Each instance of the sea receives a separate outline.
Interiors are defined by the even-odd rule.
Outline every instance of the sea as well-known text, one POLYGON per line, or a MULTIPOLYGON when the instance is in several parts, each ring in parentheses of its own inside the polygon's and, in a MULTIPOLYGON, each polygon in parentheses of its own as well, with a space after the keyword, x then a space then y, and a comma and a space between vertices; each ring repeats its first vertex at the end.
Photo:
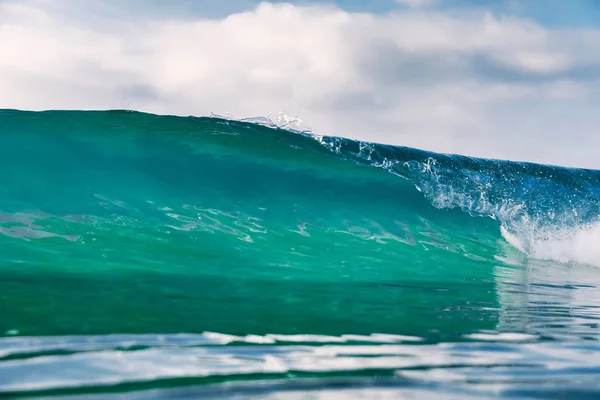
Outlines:
POLYGON ((57 111, 33 112, 0 109, 0 398, 75 399, 600 399, 600 171, 467 157, 327 136, 259 119, 161 116, 130 111, 57 111))

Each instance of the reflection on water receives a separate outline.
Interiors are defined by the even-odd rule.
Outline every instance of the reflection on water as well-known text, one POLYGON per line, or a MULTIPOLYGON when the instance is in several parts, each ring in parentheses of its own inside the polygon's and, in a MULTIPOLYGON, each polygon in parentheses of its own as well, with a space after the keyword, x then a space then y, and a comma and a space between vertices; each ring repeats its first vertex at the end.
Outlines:
MULTIPOLYGON (((66 394, 104 387, 118 392, 128 387, 144 390, 162 390, 162 396, 178 398, 182 391, 163 391, 174 384, 194 385, 205 384, 209 386, 188 389, 182 393, 190 398, 201 394, 213 396, 225 394, 262 398, 270 393, 303 390, 325 390, 321 395, 329 393, 359 398, 367 392, 354 389, 369 385, 375 394, 384 394, 393 388, 399 396, 421 393, 426 398, 436 398, 433 394, 453 396, 458 393, 486 398, 493 394, 509 398, 516 395, 542 397, 557 390, 573 395, 599 390, 596 378, 600 372, 597 355, 600 350, 600 344, 594 343, 519 341, 525 337, 505 335, 506 343, 473 341, 459 343, 411 344, 416 339, 390 335, 331 337, 316 335, 253 335, 242 337, 212 333, 200 335, 134 335, 115 337, 89 337, 16 338, 1 340, 0 389, 3 393, 66 394), (308 382, 282 381, 291 378, 313 380, 308 382), (248 379, 258 380, 253 384, 243 384, 248 379)), ((141 392, 137 397, 142 398, 150 392, 141 392)), ((98 397, 115 397, 110 393, 98 397)))
POLYGON ((576 340, 581 339, 598 340, 600 336, 600 268, 576 264, 568 265, 533 260, 529 260, 524 267, 496 266, 495 275, 498 296, 501 307, 499 318, 498 331, 515 332, 523 332, 543 338, 562 340, 576 340))
MULTIPOLYGON (((239 336, 207 332, 200 334, 10 337, 0 338, 0 393, 47 395, 53 396, 76 395, 104 387, 108 392, 84 397, 88 399, 121 398, 261 398, 284 399, 329 398, 434 399, 438 398, 459 399, 500 397, 506 398, 596 398, 600 393, 600 347, 599 339, 600 299, 597 268, 578 265, 564 265, 530 260, 523 266, 497 265, 494 270, 498 307, 467 305, 464 313, 450 311, 451 317, 468 319, 471 332, 464 330, 462 337, 449 342, 431 342, 432 338, 385 334, 348 334, 337 336, 318 334, 272 334, 239 336), (484 329, 475 320, 486 313, 490 316, 497 313, 497 326, 484 329), (126 389, 135 392, 118 395, 126 389), (171 390, 172 385, 184 387, 171 390)), ((405 306, 408 317, 405 322, 416 319, 415 310, 405 306)), ((428 300, 442 298, 433 292, 428 300)), ((403 314, 396 314, 395 318, 402 322, 403 314)), ((252 292, 245 300, 257 297, 252 292)))

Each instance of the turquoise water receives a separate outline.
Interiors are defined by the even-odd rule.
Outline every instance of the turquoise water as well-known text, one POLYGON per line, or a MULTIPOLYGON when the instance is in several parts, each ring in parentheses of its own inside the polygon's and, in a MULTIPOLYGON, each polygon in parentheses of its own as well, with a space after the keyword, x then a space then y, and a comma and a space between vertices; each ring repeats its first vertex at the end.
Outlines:
POLYGON ((121 111, 97 112, 26 112, 3 110, 0 114, 0 336, 0 396, 98 398, 486 398, 600 398, 600 245, 600 172, 469 158, 288 131, 259 121, 234 121, 217 118, 182 118, 121 111))

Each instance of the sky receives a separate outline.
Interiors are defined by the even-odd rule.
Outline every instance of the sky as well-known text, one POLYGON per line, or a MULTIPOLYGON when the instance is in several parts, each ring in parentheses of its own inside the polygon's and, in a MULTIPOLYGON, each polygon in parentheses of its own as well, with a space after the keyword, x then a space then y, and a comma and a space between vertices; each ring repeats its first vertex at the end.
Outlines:
POLYGON ((414 147, 440 152, 600 169, 600 0, 308 0, 304 1, 204 0, 0 0, 0 108, 36 110, 55 109, 130 109, 161 114, 206 116, 212 113, 236 118, 269 117, 274 120, 297 117, 301 127, 322 134, 414 147))

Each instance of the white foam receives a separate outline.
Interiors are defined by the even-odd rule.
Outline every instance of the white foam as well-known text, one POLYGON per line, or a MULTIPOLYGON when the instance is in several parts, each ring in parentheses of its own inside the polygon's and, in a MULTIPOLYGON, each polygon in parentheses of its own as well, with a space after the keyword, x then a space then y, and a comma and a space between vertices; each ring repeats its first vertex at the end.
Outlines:
POLYGON ((592 224, 570 228, 555 228, 533 229, 527 234, 516 235, 509 233, 506 229, 502 228, 502 235, 506 241, 529 256, 536 259, 554 261, 562 263, 575 263, 600 266, 600 222, 592 224))
POLYGON ((504 239, 511 245, 518 250, 524 253, 528 253, 528 251, 525 246, 527 242, 527 241, 517 235, 511 233, 503 226, 501 226, 501 234, 504 239))

